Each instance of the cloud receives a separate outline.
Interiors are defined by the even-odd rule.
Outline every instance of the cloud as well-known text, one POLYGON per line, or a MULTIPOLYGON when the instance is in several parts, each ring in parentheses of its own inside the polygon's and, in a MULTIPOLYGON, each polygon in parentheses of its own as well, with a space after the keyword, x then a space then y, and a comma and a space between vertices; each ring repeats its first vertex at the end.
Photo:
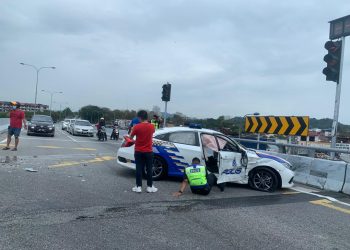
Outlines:
MULTIPOLYGON (((325 53, 323 46, 328 37, 328 21, 347 14, 344 10, 349 9, 350 5, 347 1, 338 1, 336 5, 326 1, 274 1, 270 0, 256 1, 184 1, 179 0, 169 1, 82 1, 29 1, 9 0, 0 2, 0 49, 1 85, 0 98, 30 101, 34 99, 35 72, 18 64, 22 61, 40 66, 57 66, 55 71, 44 70, 40 73, 39 88, 63 91, 64 95, 55 97, 57 102, 67 102, 75 109, 87 104, 93 104, 115 108, 150 108, 154 105, 163 106, 160 99, 162 83, 169 82, 173 84, 171 101, 169 108, 171 112, 179 111, 190 116, 205 117, 224 115, 234 116, 254 112, 278 115, 309 115, 313 117, 332 117, 334 104, 335 84, 325 81, 322 71, 325 64, 322 60, 325 53)), ((345 72, 341 104, 340 121, 350 123, 350 117, 343 108, 350 105, 349 90, 349 75, 345 72)), ((49 103, 48 96, 40 94, 39 102, 49 103)), ((346 59, 350 53, 347 47, 346 59)), ((345 68, 350 64, 345 61, 345 68)))

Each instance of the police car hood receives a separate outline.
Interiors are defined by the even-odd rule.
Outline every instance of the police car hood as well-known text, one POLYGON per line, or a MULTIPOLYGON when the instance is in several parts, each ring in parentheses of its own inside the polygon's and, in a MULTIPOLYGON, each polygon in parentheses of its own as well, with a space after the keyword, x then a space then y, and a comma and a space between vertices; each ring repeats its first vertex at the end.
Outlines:
POLYGON ((256 161, 274 161, 283 164, 285 163, 290 164, 289 162, 279 157, 272 155, 268 154, 268 153, 251 150, 249 150, 247 151, 248 159, 253 159, 256 161))

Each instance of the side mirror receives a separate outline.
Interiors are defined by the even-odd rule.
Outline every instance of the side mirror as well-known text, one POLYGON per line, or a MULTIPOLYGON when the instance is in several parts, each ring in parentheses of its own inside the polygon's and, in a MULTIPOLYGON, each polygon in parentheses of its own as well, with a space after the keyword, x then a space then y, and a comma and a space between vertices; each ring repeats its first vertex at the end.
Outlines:
POLYGON ((243 150, 241 154, 242 155, 241 159, 241 163, 242 167, 246 168, 248 164, 248 157, 246 151, 243 150))

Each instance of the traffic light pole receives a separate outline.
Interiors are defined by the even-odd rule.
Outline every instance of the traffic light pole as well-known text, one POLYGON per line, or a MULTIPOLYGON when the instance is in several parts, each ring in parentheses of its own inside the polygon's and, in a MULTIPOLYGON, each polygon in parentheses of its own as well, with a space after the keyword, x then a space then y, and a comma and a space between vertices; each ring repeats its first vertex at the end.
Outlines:
MULTIPOLYGON (((340 67, 339 74, 339 79, 337 83, 336 90, 335 103, 334 112, 334 116, 332 126, 332 133, 331 148, 336 148, 337 134, 338 121, 340 104, 341 88, 342 81, 343 63, 344 59, 345 41, 345 36, 344 36, 340 39, 342 40, 341 53, 340 67)), ((331 154, 331 158, 334 159, 335 155, 335 154, 333 151, 331 154)))
POLYGON ((167 103, 169 102, 165 101, 165 106, 164 121, 163 125, 164 129, 166 126, 167 112, 167 103))

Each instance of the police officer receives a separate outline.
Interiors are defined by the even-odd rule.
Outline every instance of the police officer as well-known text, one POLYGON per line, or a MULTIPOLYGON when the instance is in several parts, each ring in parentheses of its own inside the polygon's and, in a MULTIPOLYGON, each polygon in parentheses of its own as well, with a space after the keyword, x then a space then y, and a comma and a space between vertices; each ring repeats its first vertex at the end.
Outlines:
MULTIPOLYGON (((192 193, 202 195, 208 195, 210 192, 213 185, 216 184, 217 179, 215 175, 212 173, 208 174, 206 167, 202 165, 200 165, 200 160, 197 158, 193 158, 191 166, 185 168, 184 177, 184 179, 180 186, 180 187, 179 191, 173 194, 174 196, 178 197, 182 195, 188 183, 189 183, 192 193)), ((218 185, 221 191, 225 190, 223 185, 218 185)))
POLYGON ((155 129, 159 129, 160 127, 160 120, 158 116, 156 114, 155 116, 154 114, 153 119, 151 119, 150 123, 154 125, 155 129))

